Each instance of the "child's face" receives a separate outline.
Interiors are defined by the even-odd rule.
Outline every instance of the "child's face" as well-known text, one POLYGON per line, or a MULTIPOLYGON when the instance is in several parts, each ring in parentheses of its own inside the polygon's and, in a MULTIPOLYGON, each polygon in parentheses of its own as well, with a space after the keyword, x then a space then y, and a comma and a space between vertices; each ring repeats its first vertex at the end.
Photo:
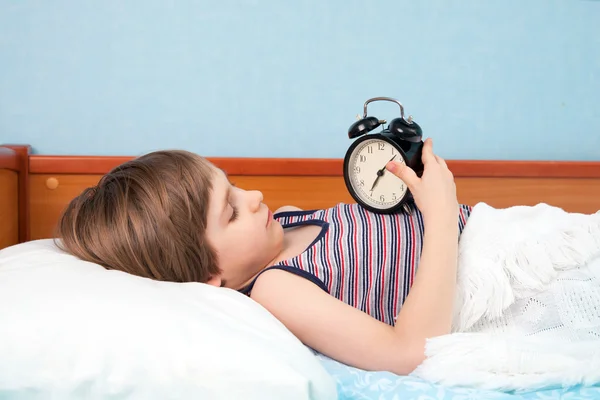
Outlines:
POLYGON ((258 191, 247 191, 231 185, 227 177, 223 171, 214 167, 213 188, 209 202, 207 229, 207 238, 218 254, 218 264, 222 272, 221 276, 211 280, 209 283, 218 285, 223 282, 224 286, 235 289, 242 289, 261 270, 272 262, 282 249, 283 241, 283 229, 279 223, 272 218, 272 213, 264 203, 262 193, 258 191))

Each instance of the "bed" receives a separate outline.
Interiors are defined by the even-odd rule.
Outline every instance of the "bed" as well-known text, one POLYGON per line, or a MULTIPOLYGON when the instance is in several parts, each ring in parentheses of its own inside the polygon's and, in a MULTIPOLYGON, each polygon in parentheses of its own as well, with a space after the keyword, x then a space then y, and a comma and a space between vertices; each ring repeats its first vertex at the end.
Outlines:
MULTIPOLYGON (((96 156, 57 156, 32 154, 30 146, 0 146, 0 249, 22 242, 53 237, 55 225, 62 210, 70 200, 85 188, 95 184, 103 174, 132 157, 96 156)), ((459 201, 464 204, 474 205, 481 201, 498 208, 516 205, 534 205, 541 202, 560 207, 570 212, 591 213, 600 210, 600 162, 502 161, 452 160, 447 162, 455 176, 459 201)), ((353 202, 343 182, 341 159, 209 158, 213 163, 227 171, 232 181, 239 187, 257 189, 263 192, 265 202, 272 210, 284 205, 293 205, 306 209, 329 207, 339 202, 353 202)), ((319 355, 319 360, 336 381, 340 399, 446 398, 558 398, 567 393, 574 398, 600 398, 600 388, 551 389, 527 394, 480 392, 464 389, 445 388, 410 377, 399 377, 385 372, 367 372, 348 367, 319 355)))

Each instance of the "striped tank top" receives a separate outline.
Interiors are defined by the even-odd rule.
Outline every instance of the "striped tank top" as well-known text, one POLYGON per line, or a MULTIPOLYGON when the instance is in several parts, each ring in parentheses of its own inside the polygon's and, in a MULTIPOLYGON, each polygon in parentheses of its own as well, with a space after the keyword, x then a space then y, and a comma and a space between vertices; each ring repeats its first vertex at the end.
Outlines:
MULTIPOLYGON (((270 269, 282 269, 308 279, 336 298, 360 310, 385 323, 393 325, 396 317, 409 292, 419 263, 423 242, 424 228, 422 214, 414 205, 408 208, 409 212, 385 215, 373 213, 356 204, 342 204, 328 209, 318 210, 282 212, 275 214, 274 218, 279 221, 284 229, 301 225, 314 224, 321 227, 321 233, 306 250, 297 256, 264 269, 261 273, 270 269)), ((458 220, 459 230, 461 233, 471 212, 471 206, 460 205, 458 220)), ((255 281, 240 291, 249 294, 255 281)))

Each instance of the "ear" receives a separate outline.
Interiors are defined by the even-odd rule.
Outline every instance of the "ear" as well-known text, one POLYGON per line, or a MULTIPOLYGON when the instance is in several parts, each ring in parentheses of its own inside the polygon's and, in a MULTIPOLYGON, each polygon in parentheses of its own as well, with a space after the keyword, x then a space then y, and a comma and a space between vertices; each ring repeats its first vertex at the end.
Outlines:
POLYGON ((215 277, 211 277, 206 283, 213 286, 220 287, 222 283, 222 280, 220 276, 213 276, 215 277))

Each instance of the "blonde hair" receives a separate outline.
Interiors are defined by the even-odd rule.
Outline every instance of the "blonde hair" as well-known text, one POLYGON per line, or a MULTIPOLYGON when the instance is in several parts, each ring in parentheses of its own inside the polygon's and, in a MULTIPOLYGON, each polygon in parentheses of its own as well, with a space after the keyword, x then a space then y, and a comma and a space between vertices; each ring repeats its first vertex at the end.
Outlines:
POLYGON ((216 253, 207 240, 206 235, 208 205, 214 171, 209 162, 197 155, 186 151, 173 150, 153 152, 120 165, 101 178, 97 186, 89 188, 72 200, 62 214, 57 227, 57 246, 83 260, 99 264, 107 268, 157 280, 177 282, 207 282, 210 278, 219 274, 216 253))

